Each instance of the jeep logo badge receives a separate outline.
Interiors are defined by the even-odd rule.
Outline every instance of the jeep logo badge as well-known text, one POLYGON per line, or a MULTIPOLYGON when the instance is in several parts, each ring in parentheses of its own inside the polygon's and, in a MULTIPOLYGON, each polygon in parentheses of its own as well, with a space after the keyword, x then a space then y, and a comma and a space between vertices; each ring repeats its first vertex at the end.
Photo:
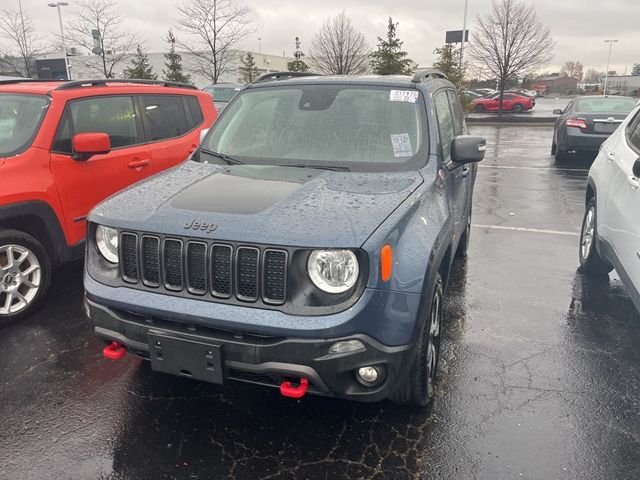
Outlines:
POLYGON ((202 231, 208 233, 212 232, 217 228, 216 224, 204 222, 199 222, 194 219, 183 224, 184 230, 191 230, 202 231))

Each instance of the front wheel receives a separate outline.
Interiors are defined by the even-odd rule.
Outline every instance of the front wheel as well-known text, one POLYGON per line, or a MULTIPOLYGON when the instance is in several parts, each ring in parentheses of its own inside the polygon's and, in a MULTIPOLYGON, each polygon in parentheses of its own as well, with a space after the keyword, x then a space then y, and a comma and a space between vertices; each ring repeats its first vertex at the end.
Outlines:
POLYGON ((582 226, 579 250, 579 256, 581 267, 585 272, 602 275, 607 274, 614 269, 612 265, 600 256, 596 246, 597 236, 597 223, 596 201, 595 197, 590 199, 587 205, 583 221, 582 226))
POLYGON ((443 284, 441 276, 437 274, 429 307, 426 311, 428 316, 425 320, 415 358, 408 379, 390 397, 394 402, 405 405, 425 406, 432 402, 435 396, 435 385, 440 349, 440 342, 442 326, 443 296, 443 284))
POLYGON ((2 230, 0 234, 0 327, 6 326, 30 315, 34 312, 45 295, 50 283, 51 266, 49 257, 41 244, 33 237, 23 232, 12 230, 2 230))

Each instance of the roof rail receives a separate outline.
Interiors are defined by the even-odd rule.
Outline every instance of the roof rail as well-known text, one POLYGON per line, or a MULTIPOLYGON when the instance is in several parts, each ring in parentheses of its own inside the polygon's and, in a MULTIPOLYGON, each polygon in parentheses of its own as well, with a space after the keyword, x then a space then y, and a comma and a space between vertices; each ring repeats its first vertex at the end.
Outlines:
POLYGON ((46 79, 42 79, 20 78, 10 78, 4 79, 0 75, 0 84, 4 85, 8 84, 21 83, 43 83, 60 82, 64 82, 67 80, 46 79))
POLYGON ((439 78, 448 80, 448 77, 441 71, 434 68, 423 68, 425 69, 420 69, 416 71, 412 79, 412 83, 421 83, 424 79, 429 78, 439 78))
POLYGON ((261 82, 272 81, 285 80, 295 78, 304 77, 319 76, 322 74, 307 72, 274 72, 265 74, 256 79, 253 83, 257 83, 261 82))
POLYGON ((182 83, 169 81, 157 80, 129 79, 98 79, 96 80, 79 80, 66 82, 55 88, 55 90, 67 90, 77 88, 81 88, 102 86, 106 86, 107 84, 122 83, 128 83, 146 85, 157 85, 167 87, 175 87, 191 89, 197 89, 197 87, 193 85, 182 83))

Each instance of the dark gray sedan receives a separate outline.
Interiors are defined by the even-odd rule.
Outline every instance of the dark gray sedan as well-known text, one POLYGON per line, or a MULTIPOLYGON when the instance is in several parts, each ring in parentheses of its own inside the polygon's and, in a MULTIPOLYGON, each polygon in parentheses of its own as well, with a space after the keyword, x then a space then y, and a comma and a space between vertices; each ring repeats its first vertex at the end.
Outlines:
POLYGON ((213 98, 214 104, 218 113, 222 112, 237 93, 245 85, 240 83, 221 83, 215 84, 203 88, 203 91, 211 94, 213 98))
POLYGON ((620 96, 581 96, 573 99, 564 110, 556 109, 553 113, 560 116, 555 121, 553 141, 551 151, 557 161, 562 161, 572 152, 597 151, 606 138, 616 129, 636 105, 637 99, 620 96))

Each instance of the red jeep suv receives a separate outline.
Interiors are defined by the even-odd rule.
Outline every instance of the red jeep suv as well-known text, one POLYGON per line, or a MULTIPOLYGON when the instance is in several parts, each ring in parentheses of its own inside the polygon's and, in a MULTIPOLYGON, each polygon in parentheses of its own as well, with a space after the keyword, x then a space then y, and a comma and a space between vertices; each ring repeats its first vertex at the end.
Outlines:
POLYGON ((61 82, 20 80, 0 82, 0 327, 31 314, 47 292, 54 267, 83 255, 87 214, 95 205, 109 196, 149 176, 181 163, 197 148, 201 131, 213 124, 216 114, 210 95, 191 86, 168 82, 133 80, 100 80, 61 82))

